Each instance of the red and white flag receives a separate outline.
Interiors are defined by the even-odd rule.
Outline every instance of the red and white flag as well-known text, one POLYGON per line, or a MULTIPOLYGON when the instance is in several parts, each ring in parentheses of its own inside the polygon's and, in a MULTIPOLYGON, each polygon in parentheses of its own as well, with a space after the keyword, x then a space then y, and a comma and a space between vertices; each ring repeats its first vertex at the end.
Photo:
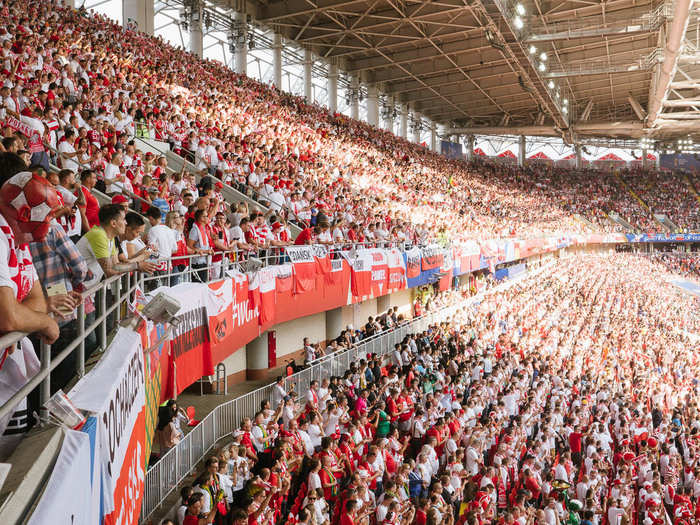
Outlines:
POLYGON ((294 289, 295 293, 300 293, 310 291, 315 289, 316 270, 317 265, 313 246, 290 246, 285 249, 287 254, 291 261, 293 266, 294 284, 294 289))

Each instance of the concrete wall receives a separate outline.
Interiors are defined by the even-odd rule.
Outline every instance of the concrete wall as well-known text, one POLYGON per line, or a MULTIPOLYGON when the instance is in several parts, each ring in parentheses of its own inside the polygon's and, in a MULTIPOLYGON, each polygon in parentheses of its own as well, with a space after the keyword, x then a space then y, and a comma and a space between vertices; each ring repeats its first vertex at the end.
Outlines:
POLYGON ((309 337, 311 342, 326 341, 326 325, 325 312, 320 313, 286 322, 269 329, 276 331, 277 353, 278 360, 303 349, 303 337, 309 337))
POLYGON ((242 347, 226 358, 223 362, 226 369, 227 380, 230 384, 241 381, 246 380, 247 357, 246 352, 246 348, 242 347))

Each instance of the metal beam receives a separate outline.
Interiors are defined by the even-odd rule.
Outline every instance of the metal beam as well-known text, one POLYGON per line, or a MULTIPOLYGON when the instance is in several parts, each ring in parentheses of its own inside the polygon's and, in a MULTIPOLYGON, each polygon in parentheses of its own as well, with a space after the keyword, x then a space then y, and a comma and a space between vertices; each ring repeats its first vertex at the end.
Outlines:
MULTIPOLYGON (((687 107, 700 106, 700 98, 686 98, 688 99, 667 100, 663 102, 663 107, 687 107)), ((670 113, 669 116, 673 115, 673 113, 670 113)))
POLYGON ((628 73, 638 71, 647 71, 650 67, 642 58, 636 62, 620 63, 611 63, 607 60, 601 60, 597 62, 591 61, 582 62, 574 64, 562 64, 561 69, 549 71, 543 74, 543 78, 554 78, 608 74, 623 73, 628 73))
POLYGON ((642 121, 646 118, 646 113, 639 103, 631 94, 627 98, 633 110, 639 119, 642 121))
POLYGON ((526 42, 542 42, 566 39, 588 38, 602 36, 655 32, 672 14, 672 7, 670 2, 662 4, 652 11, 636 16, 623 19, 612 20, 604 16, 587 17, 581 18, 575 16, 571 19, 558 22, 549 22, 540 27, 534 25, 530 26, 530 32, 525 39, 526 42))
MULTIPOLYGON (((515 135, 538 136, 561 136, 561 130, 552 126, 532 126, 510 127, 491 126, 489 127, 474 127, 454 128, 450 130, 451 133, 456 134, 493 135, 515 135)), ((574 133, 587 134, 596 134, 603 135, 607 133, 632 136, 640 136, 643 130, 643 126, 641 122, 633 121, 622 121, 620 122, 598 122, 574 123, 571 127, 574 133)))
POLYGON ((658 70, 658 74, 651 86, 649 96, 647 126, 652 127, 662 108, 662 102, 667 98, 671 83, 675 74, 684 36, 686 32, 690 16, 690 9, 694 0, 675 0, 673 17, 667 35, 663 61, 658 70))

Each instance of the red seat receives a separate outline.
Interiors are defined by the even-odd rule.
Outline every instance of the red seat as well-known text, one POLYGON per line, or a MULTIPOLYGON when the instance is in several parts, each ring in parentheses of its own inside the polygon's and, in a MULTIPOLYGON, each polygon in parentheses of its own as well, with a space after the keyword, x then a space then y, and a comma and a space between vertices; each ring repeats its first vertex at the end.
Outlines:
POLYGON ((193 406, 189 406, 186 408, 186 412, 189 419, 188 423, 187 423, 189 427, 193 427, 199 424, 200 422, 201 421, 195 419, 195 407, 193 406))

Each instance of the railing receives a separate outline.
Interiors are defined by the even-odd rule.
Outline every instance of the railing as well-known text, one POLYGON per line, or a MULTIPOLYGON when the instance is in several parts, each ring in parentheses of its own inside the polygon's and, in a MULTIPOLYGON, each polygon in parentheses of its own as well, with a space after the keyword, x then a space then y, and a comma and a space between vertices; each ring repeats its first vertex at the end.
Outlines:
MULTIPOLYGON (((83 300, 77 309, 77 319, 73 322, 77 322, 77 337, 55 357, 51 358, 51 345, 41 342, 40 351, 41 369, 31 380, 0 406, 0 418, 11 415, 18 403, 41 384, 40 401, 42 406, 49 399, 51 387, 50 382, 51 372, 70 355, 77 350, 76 374, 81 378, 85 373, 85 348, 87 335, 95 332, 98 342, 97 351, 106 349, 108 338, 108 324, 117 324, 122 318, 122 305, 126 305, 131 295, 139 285, 144 286, 140 280, 144 274, 129 273, 111 277, 95 285, 82 293, 83 300), (96 316, 94 321, 86 327, 85 300, 93 297, 96 310, 96 316), (107 306, 107 296, 110 292, 114 299, 111 305, 107 306)), ((29 333, 13 332, 0 336, 0 349, 14 347, 29 333)))

